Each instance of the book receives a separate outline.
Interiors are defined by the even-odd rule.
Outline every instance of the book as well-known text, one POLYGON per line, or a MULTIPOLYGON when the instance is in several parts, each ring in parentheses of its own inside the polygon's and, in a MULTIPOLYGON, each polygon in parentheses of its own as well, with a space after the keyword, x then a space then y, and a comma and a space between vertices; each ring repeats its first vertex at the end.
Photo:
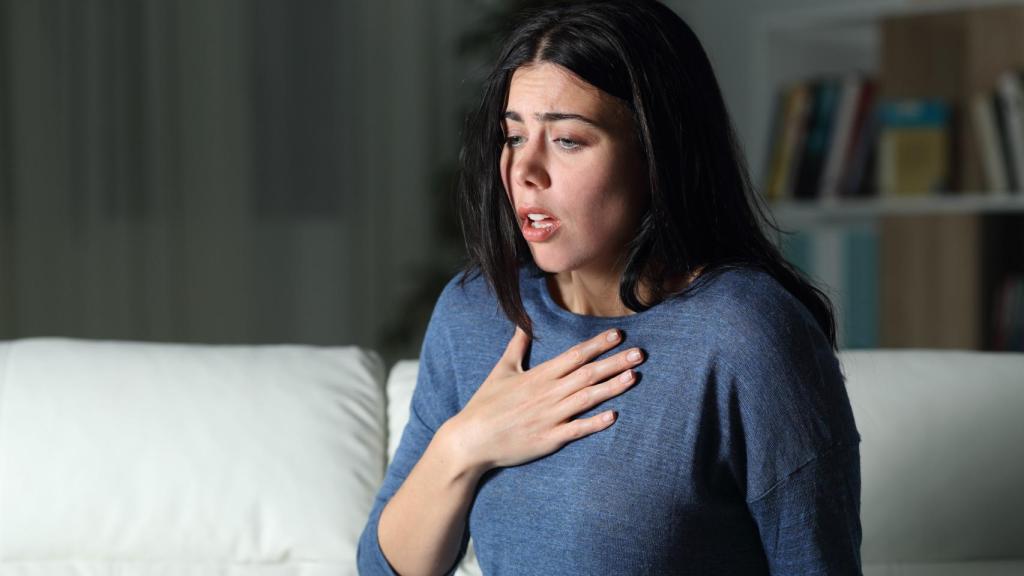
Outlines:
POLYGON ((986 190, 996 193, 1004 193, 1008 191, 1006 163, 999 134, 993 100, 985 93, 978 93, 971 97, 970 105, 973 122, 976 132, 976 141, 980 147, 980 154, 983 164, 986 186, 986 190))
POLYGON ((851 225, 846 229, 843 241, 844 281, 842 290, 843 298, 845 347, 850 348, 876 348, 878 344, 878 331, 879 317, 878 252, 879 248, 878 233, 872 222, 851 225))
POLYGON ((1014 188, 1019 189, 1024 178, 1024 94, 1018 74, 1013 71, 1007 71, 1000 75, 997 86, 997 91, 1002 107, 1002 116, 1008 149, 1006 156, 1007 165, 1012 165, 1012 170, 1015 177, 1014 188))
POLYGON ((877 167, 877 184, 880 195, 893 196, 920 196, 949 191, 951 168, 949 106, 946 102, 936 99, 903 99, 883 102, 879 108, 879 135, 877 167))
POLYGON ((999 153, 1003 160, 1003 167, 1005 171, 1008 190, 1016 190, 1020 188, 1019 183, 1020 179, 1017 174, 1015 163, 1011 161, 1012 150, 1011 149, 1010 136, 1008 132, 1009 128, 1006 119, 1006 114, 1005 105, 1001 96, 996 91, 989 97, 994 116, 1000 151, 999 153))
POLYGON ((974 142, 976 130, 973 126, 969 106, 969 98, 977 92, 990 90, 997 86, 1000 73, 1024 65, 1021 56, 1024 52, 1024 6, 985 2, 992 6, 973 6, 976 2, 953 2, 950 10, 929 10, 882 19, 880 31, 878 75, 885 99, 920 98, 941 98, 949 103, 951 111, 951 135, 957 140, 952 149, 950 191, 973 192, 984 189, 984 168, 979 146, 974 142))
POLYGON ((827 294, 835 307, 837 329, 837 344, 842 348, 873 348, 878 346, 878 235, 873 223, 856 223, 848 225, 818 227, 784 235, 781 239, 780 249, 784 257, 827 294))
POLYGON ((763 194, 768 201, 777 200, 778 189, 773 186, 775 179, 774 172, 779 169, 778 162, 781 152, 781 141, 784 132, 785 114, 788 97, 793 88, 787 88, 776 92, 771 119, 771 126, 769 130, 769 138, 767 144, 767 152, 763 167, 764 179, 763 194))
POLYGON ((769 200, 777 200, 789 197, 792 194, 787 182, 795 151, 799 145, 800 135, 805 119, 809 96, 808 86, 801 83, 790 86, 785 90, 783 110, 776 110, 777 117, 772 121, 776 127, 767 187, 766 195, 769 200))
POLYGON ((864 80, 861 74, 847 74, 842 80, 834 120, 834 127, 831 133, 829 142, 826 148, 826 157, 820 183, 819 198, 835 198, 839 196, 839 185, 845 162, 847 161, 852 143, 852 137, 856 130, 855 123, 863 89, 864 80))
POLYGON ((812 122, 816 96, 816 89, 814 81, 802 84, 798 88, 800 92, 796 112, 789 120, 792 132, 792 140, 787 148, 788 157, 783 159, 783 179, 781 189, 781 198, 794 198, 797 181, 801 166, 810 123, 812 122))
POLYGON ((841 185, 840 195, 846 197, 855 197, 872 196, 876 194, 874 169, 880 123, 876 103, 874 99, 875 89, 870 87, 870 92, 864 105, 861 127, 855 141, 847 167, 845 171, 841 185))
POLYGON ((869 176, 873 163, 877 141, 877 119, 875 97, 877 93, 877 81, 873 78, 866 78, 862 82, 852 134, 838 185, 840 196, 850 196, 854 195, 867 196, 873 194, 874 189, 862 185, 861 182, 873 183, 874 179, 869 176), (857 181, 850 181, 855 176, 857 181), (851 186, 855 187, 852 191, 851 186))
POLYGON ((996 295, 993 305, 992 325, 993 329, 993 348, 998 351, 1009 350, 1009 336, 1013 329, 1013 319, 1014 313, 1012 299, 1015 288, 1015 282, 1013 278, 1006 278, 997 286, 996 295))
POLYGON ((813 87, 813 108, 807 123, 806 137, 793 197, 801 199, 813 199, 817 197, 820 186, 820 180, 826 152, 834 122, 836 105, 840 88, 838 79, 829 77, 815 81, 813 87))
POLYGON ((810 232, 803 231, 782 234, 780 241, 780 250, 784 258, 806 276, 812 277, 814 273, 813 260, 813 238, 810 232))
POLYGON ((1013 351, 1024 352, 1024 275, 1012 275, 1004 278, 997 288, 996 298, 993 304, 993 348, 998 351, 1013 351))

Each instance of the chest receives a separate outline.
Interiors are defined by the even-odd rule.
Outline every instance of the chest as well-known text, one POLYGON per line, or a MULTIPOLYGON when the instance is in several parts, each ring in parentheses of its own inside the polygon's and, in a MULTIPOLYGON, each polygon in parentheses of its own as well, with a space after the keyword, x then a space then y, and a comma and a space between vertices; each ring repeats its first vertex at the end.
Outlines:
MULTIPOLYGON (((721 453, 719 403, 708 361, 699 351, 680 350, 672 341, 633 334, 615 352, 637 345, 647 352, 647 361, 637 369, 641 377, 634 387, 576 417, 586 417, 610 408, 619 414, 612 427, 569 443, 550 455, 519 466, 493 470, 482 478, 470 514, 470 527, 480 558, 499 566, 520 562, 524 554, 544 554, 546 563, 568 549, 604 566, 618 566, 626 573, 645 573, 649 567, 672 565, 691 543, 695 550, 709 550, 703 535, 721 532, 713 528, 745 515, 742 498, 736 498, 721 453)), ((529 369, 556 356, 587 336, 581 335, 578 340, 549 338, 534 342, 525 369, 529 369)), ((476 371, 460 374, 460 401, 465 405, 499 359, 505 343, 493 357, 482 358, 476 371)))

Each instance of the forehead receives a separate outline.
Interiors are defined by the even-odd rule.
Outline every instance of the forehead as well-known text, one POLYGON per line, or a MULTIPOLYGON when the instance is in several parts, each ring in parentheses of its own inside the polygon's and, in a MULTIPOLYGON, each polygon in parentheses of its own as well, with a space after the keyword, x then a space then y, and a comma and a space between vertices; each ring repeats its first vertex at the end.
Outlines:
POLYGON ((625 107, 619 100, 603 92, 564 67, 547 62, 522 66, 514 71, 510 83, 507 109, 526 115, 547 112, 571 112, 609 120, 622 115, 626 112, 625 107))

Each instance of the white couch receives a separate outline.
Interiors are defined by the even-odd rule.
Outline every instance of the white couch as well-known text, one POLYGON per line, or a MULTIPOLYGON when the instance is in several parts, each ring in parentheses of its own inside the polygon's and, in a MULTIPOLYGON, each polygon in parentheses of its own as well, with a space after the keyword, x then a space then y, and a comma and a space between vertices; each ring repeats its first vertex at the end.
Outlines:
MULTIPOLYGON (((0 342, 0 576, 150 576, 154 575, 315 576, 355 574, 355 547, 384 470, 405 421, 416 374, 415 360, 395 364, 385 385, 385 371, 377 354, 362 349, 297 346, 206 346, 92 341, 46 338, 0 342)), ((840 354, 855 415, 861 433, 865 575, 1021 575, 1024 567, 1024 355, 937 351, 848 351, 840 354)), ((468 556, 462 573, 479 573, 468 556)))

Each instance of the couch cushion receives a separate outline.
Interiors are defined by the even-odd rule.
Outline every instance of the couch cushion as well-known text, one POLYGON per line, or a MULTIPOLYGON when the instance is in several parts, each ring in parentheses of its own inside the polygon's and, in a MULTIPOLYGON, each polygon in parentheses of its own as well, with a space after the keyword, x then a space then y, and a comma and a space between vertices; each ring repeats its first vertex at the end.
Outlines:
MULTIPOLYGON (((408 419, 411 401, 418 374, 418 360, 404 360, 399 362, 391 369, 387 383, 388 415, 389 438, 388 461, 393 457, 408 419)), ((477 561, 472 539, 470 539, 467 551, 457 569, 455 576, 480 576, 482 572, 477 561)))
POLYGON ((941 574, 1002 574, 1021 565, 999 564, 1000 560, 1024 560, 1024 460, 1021 446, 1024 436, 1024 354, 923 350, 877 350, 845 352, 840 355, 858 428, 861 432, 863 555, 866 574, 916 574, 911 565, 945 565, 948 570, 941 574))
POLYGON ((934 563, 914 564, 916 563, 874 564, 865 565, 863 570, 864 576, 1021 576, 1024 572, 1024 561, 1016 561, 981 560, 973 562, 934 563))
POLYGON ((377 355, 360 349, 301 346, 208 346, 49 339, 23 340, 0 344, 0 573, 7 575, 144 575, 163 574, 304 575, 355 573, 355 546, 383 474, 385 449, 383 368, 377 355))
POLYGON ((389 372, 386 388, 387 402, 388 432, 388 463, 393 457, 409 417, 412 394, 416 383, 418 372, 418 360, 403 360, 396 363, 389 372))

